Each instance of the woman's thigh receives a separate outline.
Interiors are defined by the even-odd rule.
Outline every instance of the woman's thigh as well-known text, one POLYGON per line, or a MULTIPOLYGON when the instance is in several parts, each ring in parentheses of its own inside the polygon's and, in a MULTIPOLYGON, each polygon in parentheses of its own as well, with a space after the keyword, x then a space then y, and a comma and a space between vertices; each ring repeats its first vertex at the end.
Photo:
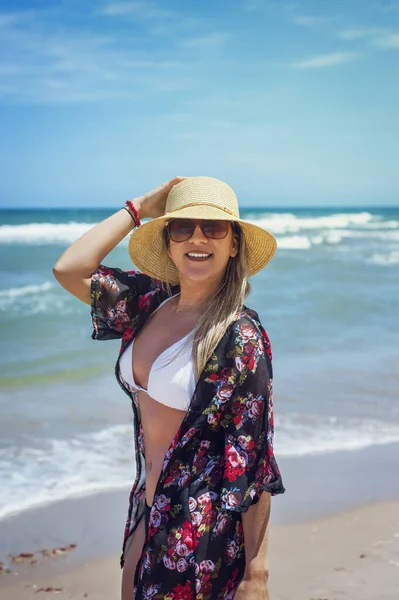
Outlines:
POLYGON ((122 574, 121 597, 122 600, 133 600, 134 576, 137 564, 141 555, 145 538, 145 519, 143 515, 135 531, 128 540, 125 551, 125 560, 122 574))

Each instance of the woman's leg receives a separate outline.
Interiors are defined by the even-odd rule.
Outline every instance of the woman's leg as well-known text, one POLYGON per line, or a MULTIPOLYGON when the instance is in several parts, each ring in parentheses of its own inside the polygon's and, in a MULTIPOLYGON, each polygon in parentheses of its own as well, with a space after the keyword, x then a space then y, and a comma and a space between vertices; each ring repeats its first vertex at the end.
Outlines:
POLYGON ((143 515, 135 531, 127 541, 125 552, 125 560, 122 573, 121 596, 121 600, 133 600, 134 577, 137 564, 140 559, 145 539, 145 515, 143 515))

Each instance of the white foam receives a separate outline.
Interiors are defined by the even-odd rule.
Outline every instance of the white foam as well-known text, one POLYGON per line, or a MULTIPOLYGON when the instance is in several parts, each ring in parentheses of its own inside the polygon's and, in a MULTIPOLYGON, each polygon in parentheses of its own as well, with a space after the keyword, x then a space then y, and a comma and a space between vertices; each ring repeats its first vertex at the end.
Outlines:
POLYGON ((311 245, 331 244, 332 245, 340 243, 343 238, 342 232, 336 231, 327 231, 321 233, 318 235, 311 236, 311 245))
POLYGON ((2 491, 0 502, 0 519, 18 512, 66 498, 90 494, 98 491, 123 488, 131 485, 134 475, 134 464, 125 453, 132 447, 132 431, 130 426, 115 426, 100 431, 66 440, 48 440, 43 447, 9 448, 0 450, 0 483, 2 491))
POLYGON ((48 281, 41 284, 22 286, 19 288, 11 288, 0 291, 0 313, 11 315, 23 313, 33 315, 44 313, 51 314, 61 314, 65 315, 73 311, 73 304, 71 297, 61 291, 60 287, 55 283, 48 281))
POLYGON ((33 244, 37 245, 46 244, 70 244, 76 240, 93 227, 96 223, 83 223, 72 222, 64 224, 44 223, 35 223, 16 225, 2 225, 0 228, 0 244, 8 244, 12 243, 23 244, 33 244))
POLYGON ((0 290, 0 298, 13 300, 20 297, 26 296, 30 296, 36 294, 40 294, 49 290, 53 288, 54 284, 51 282, 46 282, 39 285, 33 285, 23 286, 19 288, 11 288, 3 290, 0 290))
POLYGON ((388 230, 380 231, 376 230, 372 230, 337 230, 333 233, 339 234, 343 238, 348 238, 374 240, 380 240, 384 242, 394 242, 399 241, 399 230, 386 231, 388 230))
POLYGON ((290 236, 278 237, 277 242, 278 248, 283 249, 311 249, 311 243, 310 239, 306 236, 300 236, 290 236))
POLYGON ((347 450, 357 450, 371 446, 388 444, 399 441, 399 423, 367 419, 346 418, 342 419, 334 416, 326 417, 290 414, 281 416, 276 422, 276 430, 278 434, 278 452, 279 456, 291 457, 347 450))
POLYGON ((369 258, 367 262, 380 265, 389 266, 399 264, 399 250, 395 250, 397 251, 392 251, 388 253, 375 253, 369 258))
MULTIPOLYGON (((254 218, 249 218, 248 221, 269 230, 276 235, 282 235, 297 234, 303 231, 326 230, 352 230, 363 229, 365 235, 372 234, 373 230, 384 229, 399 229, 399 222, 394 220, 384 222, 381 217, 372 215, 367 211, 355 213, 337 213, 329 215, 310 217, 298 216, 292 213, 264 213, 254 218)), ((15 225, 0 225, 0 244, 8 244, 12 243, 23 244, 70 244, 76 240, 93 227, 97 223, 73 222, 67 223, 35 223, 15 225)))
MULTIPOLYGON (((24 510, 65 498, 91 494, 96 492, 117 489, 128 489, 134 478, 132 431, 131 425, 116 425, 99 431, 61 440, 42 440, 23 448, 11 447, 0 449, 0 484, 2 492, 0 500, 0 518, 24 510)), ((370 446, 399 442, 399 423, 368 420, 296 414, 279 414, 276 420, 275 457, 293 457, 345 450, 356 450, 370 446)))
POLYGON ((338 213, 326 216, 314 217, 307 217, 297 216, 291 213, 273 213, 269 215, 262 215, 257 219, 249 219, 252 223, 269 230, 274 234, 296 233, 303 230, 326 229, 343 229, 355 226, 366 226, 376 218, 368 212, 361 212, 359 213, 338 213))

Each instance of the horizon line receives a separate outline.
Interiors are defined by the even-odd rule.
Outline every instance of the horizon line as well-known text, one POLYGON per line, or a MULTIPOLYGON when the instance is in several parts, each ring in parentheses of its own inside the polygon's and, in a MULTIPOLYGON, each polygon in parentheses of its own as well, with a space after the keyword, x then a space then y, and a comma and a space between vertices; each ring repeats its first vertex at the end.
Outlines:
MULTIPOLYGON (((372 204, 368 204, 360 205, 356 204, 338 205, 290 205, 270 205, 266 206, 258 205, 242 205, 238 207, 247 210, 257 209, 276 210, 283 208, 286 209, 300 209, 317 208, 321 209, 362 208, 399 208, 399 203, 397 204, 378 205, 372 204)), ((25 210, 34 211, 55 210, 59 211, 82 210, 103 211, 114 210, 116 213, 119 208, 103 206, 105 207, 80 206, 59 207, 53 206, 33 206, 4 207, 0 206, 0 211, 10 211, 8 210, 21 211, 25 210)))

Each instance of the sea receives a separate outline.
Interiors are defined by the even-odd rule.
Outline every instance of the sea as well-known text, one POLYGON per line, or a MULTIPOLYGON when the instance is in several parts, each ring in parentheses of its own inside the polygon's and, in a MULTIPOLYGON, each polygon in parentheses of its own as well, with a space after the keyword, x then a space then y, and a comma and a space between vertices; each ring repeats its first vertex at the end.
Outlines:
MULTIPOLYGON (((365 448, 399 441, 399 208, 358 208, 241 208, 241 217, 271 231, 277 239, 278 251, 267 267, 251 279, 252 291, 246 304, 257 311, 272 343, 274 372, 275 457, 302 457, 345 450, 355 452, 365 448)), ((114 378, 114 365, 119 349, 119 341, 93 341, 90 308, 66 292, 53 277, 52 267, 68 245, 114 211, 87 209, 0 210, 0 518, 64 498, 129 487, 134 475, 131 405, 114 378)), ((102 261, 111 267, 133 268, 127 252, 127 238, 102 261)))

